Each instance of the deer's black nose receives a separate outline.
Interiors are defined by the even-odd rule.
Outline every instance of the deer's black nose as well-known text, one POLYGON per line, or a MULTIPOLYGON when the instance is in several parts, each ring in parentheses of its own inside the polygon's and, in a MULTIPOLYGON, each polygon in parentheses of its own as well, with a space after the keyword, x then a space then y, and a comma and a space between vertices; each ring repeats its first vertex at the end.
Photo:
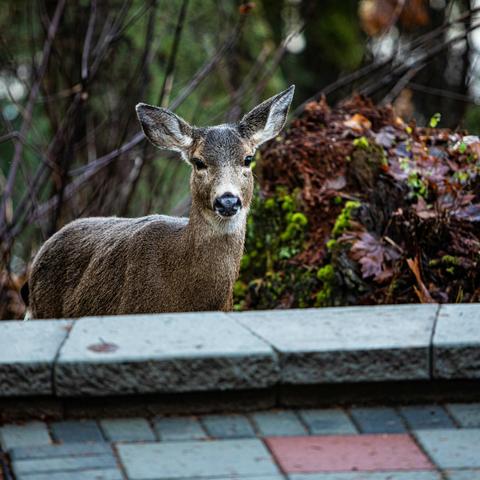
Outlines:
POLYGON ((240 198, 236 196, 231 193, 226 193, 221 196, 216 198, 214 202, 214 208, 216 212, 223 216, 229 217, 235 215, 240 209, 242 207, 240 198))

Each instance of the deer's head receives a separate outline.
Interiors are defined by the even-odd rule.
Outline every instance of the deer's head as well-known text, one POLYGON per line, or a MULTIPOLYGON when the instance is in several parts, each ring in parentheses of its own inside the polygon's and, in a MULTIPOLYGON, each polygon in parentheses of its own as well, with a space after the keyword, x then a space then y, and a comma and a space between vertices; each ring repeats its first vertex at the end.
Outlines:
POLYGON ((138 117, 145 135, 156 147, 180 152, 183 158, 193 166, 191 177, 192 205, 215 229, 226 233, 233 232, 244 223, 253 196, 253 177, 250 165, 258 146, 278 135, 285 123, 294 91, 294 85, 286 90, 263 102, 248 113, 237 123, 201 128, 191 126, 186 121, 167 109, 140 103, 136 108, 138 117))

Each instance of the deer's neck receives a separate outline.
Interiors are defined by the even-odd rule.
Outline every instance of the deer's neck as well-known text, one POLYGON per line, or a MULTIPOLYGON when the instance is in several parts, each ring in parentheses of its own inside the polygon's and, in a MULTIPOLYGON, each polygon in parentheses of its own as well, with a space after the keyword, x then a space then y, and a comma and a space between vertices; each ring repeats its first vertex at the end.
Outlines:
POLYGON ((188 224, 186 228, 187 242, 192 252, 201 256, 203 252, 210 260, 219 259, 223 263, 227 263, 238 267, 243 253, 246 225, 247 210, 243 210, 238 213, 239 217, 230 222, 220 223, 214 223, 205 218, 194 203, 193 203, 188 224))
POLYGON ((188 249, 187 256, 191 265, 191 280, 194 284, 196 289, 201 286, 206 309, 221 309, 228 310, 232 308, 233 286, 239 274, 240 263, 243 253, 246 225, 246 211, 242 212, 242 216, 238 218, 239 224, 222 229, 217 225, 212 225, 193 204, 189 221, 185 231, 187 238, 186 244, 188 249))

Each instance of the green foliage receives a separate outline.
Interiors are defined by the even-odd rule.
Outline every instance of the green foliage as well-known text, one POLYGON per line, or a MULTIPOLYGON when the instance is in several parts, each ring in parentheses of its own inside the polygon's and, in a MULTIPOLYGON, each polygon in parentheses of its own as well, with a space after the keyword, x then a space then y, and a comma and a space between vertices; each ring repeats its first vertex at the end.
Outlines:
POLYGON ((430 118, 429 125, 432 128, 436 128, 438 125, 441 119, 441 114, 437 112, 430 118))
POLYGON ((283 187, 277 187, 275 194, 267 198, 257 197, 247 223, 246 252, 242 258, 240 276, 234 287, 234 310, 258 308, 274 308, 280 305, 287 307, 323 307, 332 305, 335 286, 335 271, 331 259, 338 245, 337 238, 351 226, 351 220, 355 210, 362 204, 357 201, 347 201, 336 219, 332 232, 332 237, 326 244, 328 255, 325 263, 319 268, 305 266, 294 257, 306 249, 305 238, 308 232, 309 221, 302 209, 298 191, 289 192, 283 187))
POLYGON ((350 227, 350 222, 353 211, 361 206, 361 203, 357 201, 347 201, 344 208, 338 217, 332 230, 332 234, 333 238, 337 238, 346 230, 350 227))
POLYGON ((331 264, 327 264, 321 268, 317 272, 317 278, 322 284, 321 289, 317 292, 315 302, 315 307, 323 307, 331 305, 331 300, 333 291, 335 274, 334 273, 334 269, 331 264))
POLYGON ((245 246, 245 253, 242 259, 240 277, 234 288, 235 309, 243 309, 248 298, 249 307, 253 300, 256 308, 268 308, 277 305, 283 294, 294 285, 296 292, 296 306, 307 306, 311 304, 311 285, 318 283, 314 273, 308 268, 298 266, 291 260, 304 249, 304 241, 308 226, 308 219, 301 209, 297 191, 289 192, 284 187, 278 187, 274 195, 267 198, 261 198, 256 191, 253 208, 247 222, 247 230, 245 246))
POLYGON ((368 140, 365 136, 360 136, 362 137, 355 138, 353 141, 353 145, 358 148, 364 149, 368 149, 370 146, 370 144, 368 140))

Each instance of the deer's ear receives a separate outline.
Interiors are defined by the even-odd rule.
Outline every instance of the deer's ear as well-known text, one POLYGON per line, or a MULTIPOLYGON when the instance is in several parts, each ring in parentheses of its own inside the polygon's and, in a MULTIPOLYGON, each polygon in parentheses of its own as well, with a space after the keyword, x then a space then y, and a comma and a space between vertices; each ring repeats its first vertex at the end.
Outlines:
POLYGON ((277 136, 285 124, 288 112, 293 96, 295 87, 292 84, 288 89, 265 101, 252 110, 243 117, 238 126, 240 133, 244 138, 248 138, 257 146, 277 136))
POLYGON ((183 152, 191 146, 193 142, 193 128, 185 121, 169 110, 141 103, 136 105, 136 111, 144 133, 153 145, 159 148, 183 152))

